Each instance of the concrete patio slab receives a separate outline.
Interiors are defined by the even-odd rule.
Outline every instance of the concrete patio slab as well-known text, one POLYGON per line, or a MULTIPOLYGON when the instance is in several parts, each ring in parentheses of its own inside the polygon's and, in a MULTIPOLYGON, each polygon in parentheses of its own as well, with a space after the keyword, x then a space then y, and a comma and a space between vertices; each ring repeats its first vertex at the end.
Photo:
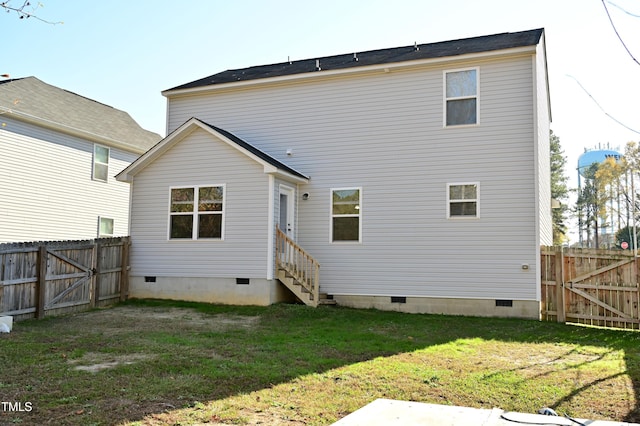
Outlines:
POLYGON ((420 425, 443 426, 506 426, 523 425, 578 426, 582 425, 597 426, 640 426, 640 424, 610 421, 575 419, 559 416, 551 416, 512 412, 506 412, 498 408, 488 409, 480 409, 467 407, 451 406, 394 400, 378 399, 345 417, 334 424, 336 426, 415 426, 420 425))

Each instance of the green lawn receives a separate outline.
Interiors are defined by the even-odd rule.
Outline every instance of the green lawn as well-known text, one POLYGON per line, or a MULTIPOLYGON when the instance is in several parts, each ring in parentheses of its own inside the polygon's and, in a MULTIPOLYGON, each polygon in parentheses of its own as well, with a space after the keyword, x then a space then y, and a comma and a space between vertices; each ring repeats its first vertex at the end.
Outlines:
POLYGON ((17 322, 11 334, 0 334, 0 401, 13 403, 0 408, 0 424, 45 424, 68 425, 260 424, 315 425, 330 424, 377 398, 386 398, 533 413, 546 406, 573 417, 640 422, 640 332, 606 330, 524 320, 423 315, 329 307, 311 308, 299 305, 276 305, 268 307, 241 307, 157 301, 131 301, 116 307, 68 316, 17 322))

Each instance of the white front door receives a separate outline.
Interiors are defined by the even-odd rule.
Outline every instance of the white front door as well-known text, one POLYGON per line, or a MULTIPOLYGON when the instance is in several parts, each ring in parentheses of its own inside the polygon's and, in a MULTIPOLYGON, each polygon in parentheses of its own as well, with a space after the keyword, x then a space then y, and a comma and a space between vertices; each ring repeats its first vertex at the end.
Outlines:
POLYGON ((294 188, 282 185, 280 185, 279 190, 279 227, 289 238, 294 239, 294 210, 295 192, 294 188))

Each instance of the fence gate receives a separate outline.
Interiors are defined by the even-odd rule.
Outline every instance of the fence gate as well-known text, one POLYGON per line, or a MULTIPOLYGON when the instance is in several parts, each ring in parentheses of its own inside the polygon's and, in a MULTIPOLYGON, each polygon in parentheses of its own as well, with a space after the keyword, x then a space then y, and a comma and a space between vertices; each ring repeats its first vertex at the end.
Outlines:
POLYGON ((44 307, 46 311, 91 303, 94 248, 93 244, 84 246, 76 246, 72 249, 62 250, 46 249, 47 260, 46 275, 47 284, 44 297, 44 307))
POLYGON ((128 298, 128 255, 130 242, 128 237, 118 237, 92 240, 15 243, 0 244, 0 315, 11 315, 17 319, 21 319, 81 311, 98 306, 106 306, 128 298))
POLYGON ((542 247, 542 296, 543 306, 542 313, 544 319, 620 328, 640 329, 640 290, 638 282, 638 260, 630 251, 583 249, 556 247, 542 247))

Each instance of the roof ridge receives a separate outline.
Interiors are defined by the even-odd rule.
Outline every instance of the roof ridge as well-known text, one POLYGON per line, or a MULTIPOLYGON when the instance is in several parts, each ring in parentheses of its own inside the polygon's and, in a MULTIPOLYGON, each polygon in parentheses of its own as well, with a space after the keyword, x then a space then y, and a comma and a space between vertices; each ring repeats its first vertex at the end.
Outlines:
POLYGON ((515 32, 505 32, 486 35, 465 37, 451 40, 443 40, 434 42, 420 43, 415 43, 410 45, 396 46, 391 47, 341 53, 340 54, 311 57, 295 60, 289 60, 281 62, 277 62, 268 64, 254 65, 252 66, 226 70, 229 71, 241 70, 256 67, 271 66, 275 65, 292 64, 293 62, 312 61, 338 57, 343 56, 350 56, 363 54, 367 54, 392 50, 406 49, 417 50, 416 48, 448 43, 453 43, 471 40, 508 35, 542 31, 542 28, 528 30, 515 32))
POLYGON ((176 90, 189 89, 220 84, 292 75, 375 65, 379 65, 461 55, 469 53, 479 53, 538 44, 543 33, 543 28, 515 32, 507 32, 442 41, 379 49, 302 59, 298 60, 251 66, 242 68, 230 69, 184 84, 165 90, 163 94, 176 90))

